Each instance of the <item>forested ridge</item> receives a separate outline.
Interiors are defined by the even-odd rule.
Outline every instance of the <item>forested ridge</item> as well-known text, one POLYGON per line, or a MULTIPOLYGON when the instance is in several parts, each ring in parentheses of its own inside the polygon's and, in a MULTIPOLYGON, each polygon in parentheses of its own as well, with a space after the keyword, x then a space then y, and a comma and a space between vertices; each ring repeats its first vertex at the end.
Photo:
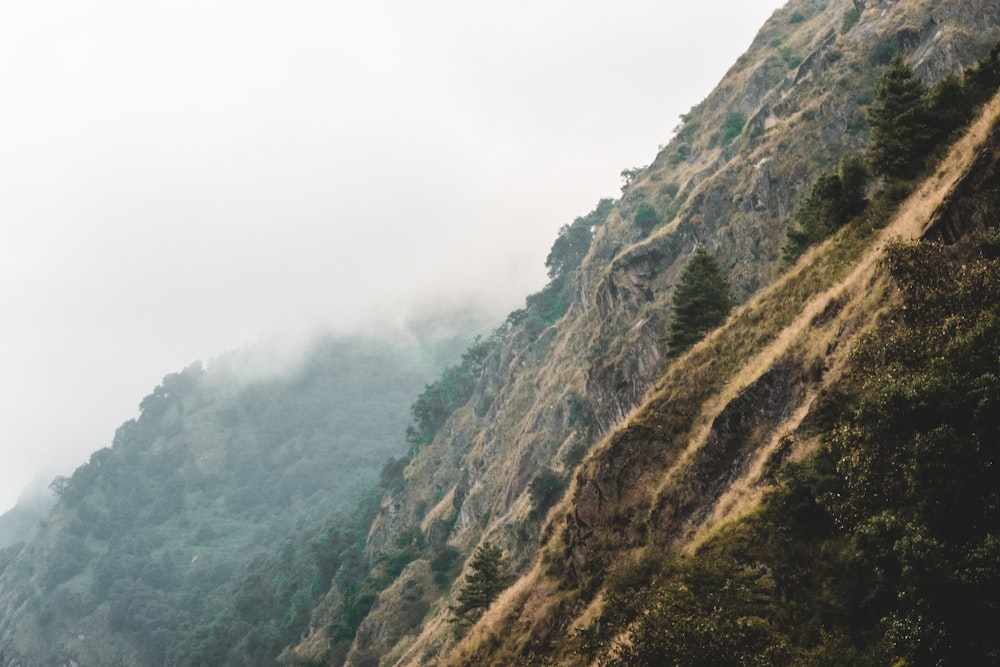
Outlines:
POLYGON ((404 455, 408 405, 426 379, 462 348, 462 338, 428 339, 420 343, 332 336, 312 344, 299 362, 289 361, 286 368, 256 371, 267 351, 251 349, 222 356, 205 368, 199 363, 167 376, 141 403, 139 416, 118 428, 111 446, 96 452, 70 476, 52 482, 59 501, 32 543, 6 549, 3 575, 4 630, 36 650, 36 658, 52 664, 68 656, 94 664, 272 665, 277 655, 307 629, 312 609, 332 585, 353 580, 362 564, 366 528, 377 505, 381 471, 388 458, 404 455))

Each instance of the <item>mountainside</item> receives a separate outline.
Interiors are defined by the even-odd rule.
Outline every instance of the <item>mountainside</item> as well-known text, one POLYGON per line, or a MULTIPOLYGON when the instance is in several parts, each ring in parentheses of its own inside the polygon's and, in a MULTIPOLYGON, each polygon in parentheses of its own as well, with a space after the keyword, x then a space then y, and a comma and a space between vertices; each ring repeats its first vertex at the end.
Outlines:
POLYGON ((369 520, 385 460, 404 454, 407 410, 413 396, 468 340, 431 335, 394 341, 333 336, 311 345, 299 359, 276 357, 262 347, 225 355, 204 369, 199 363, 167 377, 141 404, 139 417, 120 426, 111 446, 94 453, 72 476, 52 483, 60 499, 28 544, 6 549, 0 580, 0 664, 235 664, 271 664, 279 651, 306 630, 310 610, 338 574, 343 577, 361 555, 365 522, 369 520))
MULTIPOLYGON (((552 281, 486 343, 473 388, 411 458, 398 489, 385 498, 369 534, 367 553, 374 559, 408 534, 412 561, 380 595, 346 647, 335 603, 318 616, 316 631, 284 660, 291 664, 538 664, 543 658, 581 665, 603 655, 597 643, 582 657, 567 635, 614 643, 603 620, 608 573, 633 571, 628 564, 646 548, 688 554, 730 519, 752 510, 787 462, 814 455, 819 437, 806 437, 815 399, 843 373, 855 337, 871 329, 889 302, 875 249, 894 233, 919 238, 934 208, 970 163, 959 154, 917 200, 899 201, 913 187, 881 174, 865 188, 873 198, 831 244, 809 253, 777 283, 789 237, 804 216, 796 214, 824 173, 837 175, 842 158, 868 149, 879 77, 899 54, 926 84, 944 83, 987 55, 1000 34, 1000 9, 988 2, 795 2, 777 12, 716 90, 688 114, 676 135, 648 167, 626 171, 622 197, 565 227, 549 258, 552 281), (695 246, 707 249, 722 265, 742 306, 709 343, 678 359, 667 343, 675 286, 695 246), (521 579, 464 637, 452 611, 464 581, 459 564, 486 540, 501 547, 521 579), (593 242, 578 264, 562 260, 580 228, 591 229, 593 242), (567 487, 565 500, 545 516, 567 487)), ((941 87, 937 111, 949 114, 941 87)))
POLYGON ((269 380, 230 382, 222 365, 170 375, 142 404, 142 413, 69 479, 56 481, 59 502, 34 538, 0 558, 0 664, 259 665, 841 665, 993 664, 999 661, 1000 585, 1000 419, 1000 226, 1000 6, 986 0, 792 0, 765 24, 752 45, 647 166, 624 170, 622 194, 562 227, 546 262, 551 282, 428 385, 424 353, 330 343, 294 373, 269 380))
POLYGON ((34 532, 38 524, 51 508, 55 500, 50 491, 40 483, 38 488, 30 488, 21 494, 15 506, 0 516, 0 549, 28 540, 34 532))

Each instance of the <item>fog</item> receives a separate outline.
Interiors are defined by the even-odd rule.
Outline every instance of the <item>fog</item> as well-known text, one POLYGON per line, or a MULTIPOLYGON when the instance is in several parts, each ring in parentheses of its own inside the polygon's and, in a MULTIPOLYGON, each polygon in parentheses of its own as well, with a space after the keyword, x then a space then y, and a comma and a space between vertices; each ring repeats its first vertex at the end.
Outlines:
POLYGON ((405 318, 440 304, 473 303, 499 320, 545 282, 544 259, 559 227, 588 212, 601 197, 618 195, 621 169, 649 163, 682 114, 707 94, 780 1, 718 0, 701 2, 540 0, 323 2, 43 0, 0 7, 0 230, 0 366, 4 374, 0 398, 0 512, 35 478, 67 473, 103 445, 165 374, 265 337, 298 340, 323 329, 350 330, 405 318))

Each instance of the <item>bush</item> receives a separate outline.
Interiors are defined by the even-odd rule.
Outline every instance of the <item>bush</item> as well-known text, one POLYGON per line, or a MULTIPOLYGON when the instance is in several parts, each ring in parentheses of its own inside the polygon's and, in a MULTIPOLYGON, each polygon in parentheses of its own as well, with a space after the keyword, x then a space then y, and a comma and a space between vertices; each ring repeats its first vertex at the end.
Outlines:
POLYGON ((864 161, 859 155, 850 154, 842 158, 835 172, 821 175, 806 198, 799 205, 792 216, 796 224, 788 230, 788 237, 783 249, 783 264, 792 265, 808 247, 823 240, 865 209, 866 203, 865 195, 870 176, 864 161))
POLYGON ((850 7, 844 12, 840 30, 841 34, 845 34, 850 31, 850 29, 854 27, 860 19, 861 13, 860 9, 855 5, 850 7))
POLYGON ((565 488, 564 478, 550 468, 546 467, 540 470, 531 481, 529 485, 529 493, 532 504, 532 514, 537 517, 541 516, 551 507, 556 504, 561 497, 565 488))
POLYGON ((658 225, 660 221, 655 208, 651 204, 644 202, 639 207, 634 218, 635 223, 643 235, 648 234, 652 229, 658 225))
POLYGON ((727 145, 741 133, 746 123, 746 116, 737 112, 731 112, 726 116, 722 125, 719 143, 722 145, 727 145))
POLYGON ((487 541, 477 548, 470 566, 472 571, 465 577, 465 582, 458 595, 458 604, 451 609, 455 616, 454 622, 461 626, 470 625, 478 619, 495 600, 513 581, 513 576, 510 572, 508 563, 501 549, 487 541))

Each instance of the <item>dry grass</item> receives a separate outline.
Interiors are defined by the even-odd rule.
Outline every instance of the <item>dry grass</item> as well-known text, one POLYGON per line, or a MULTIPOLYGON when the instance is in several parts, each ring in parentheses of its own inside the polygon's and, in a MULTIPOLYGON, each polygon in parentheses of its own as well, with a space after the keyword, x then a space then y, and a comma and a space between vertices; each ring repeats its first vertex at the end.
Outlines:
MULTIPOLYGON (((834 337, 850 325, 851 341, 874 325, 883 309, 879 305, 885 298, 880 290, 873 294, 869 288, 876 282, 876 264, 886 243, 893 238, 917 239, 923 236, 938 206, 967 170, 977 150, 1000 119, 1000 95, 994 98, 964 137, 955 144, 936 172, 901 204, 893 218, 847 276, 810 300, 793 323, 782 331, 775 341, 753 358, 726 384, 726 388, 708 403, 699 419, 701 426, 681 461, 668 475, 669 480, 675 479, 681 468, 706 441, 711 430, 712 421, 735 396, 773 366, 777 359, 791 352, 794 343, 803 348, 796 356, 824 356, 834 337), (824 327, 826 334, 821 336, 809 324, 835 300, 847 301, 838 316, 824 327)), ((709 518, 696 529, 685 550, 692 551, 714 532, 715 528, 752 510, 766 489, 760 479, 765 463, 783 439, 794 431, 806 416, 817 390, 813 388, 795 412, 757 453, 747 473, 720 498, 709 518)), ((802 271, 818 255, 829 251, 835 240, 831 240, 809 252, 795 269, 771 289, 782 292, 786 282, 798 280, 802 271)), ((842 364, 838 363, 826 373, 824 385, 838 378, 842 364)), ((847 350, 852 346, 846 341, 839 344, 847 350)), ((710 338, 702 344, 710 347, 713 342, 710 338)))
MULTIPOLYGON (((734 398, 787 354, 808 360, 826 358, 825 383, 838 376, 851 341, 879 317, 879 305, 889 296, 877 279, 877 260, 885 243, 894 237, 919 238, 939 203, 954 186, 1000 114, 1000 98, 995 98, 936 170, 900 207, 885 227, 879 230, 848 229, 806 253, 795 267, 749 303, 736 310, 726 324, 676 362, 663 382, 654 387, 627 421, 656 427, 667 399, 686 401, 698 409, 687 433, 678 433, 679 458, 663 462, 664 469, 643 471, 642 486, 629 490, 630 498, 640 498, 651 508, 707 439, 713 421, 734 398), (820 327, 813 322, 832 302, 843 303, 838 315, 820 327), (825 356, 831 344, 835 349, 834 357, 825 356)), ((559 522, 572 512, 576 478, 562 501, 550 514, 549 535, 534 568, 509 589, 449 655, 446 664, 473 664, 484 647, 489 647, 492 665, 514 660, 523 650, 528 637, 549 635, 553 619, 569 612, 559 607, 575 593, 560 590, 553 577, 545 575, 548 560, 562 556, 564 535, 559 522)), ((536 401, 536 397, 566 396, 568 388, 582 391, 586 378, 558 364, 586 350, 584 325, 594 325, 593 316, 583 316, 571 325, 575 328, 556 338, 553 356, 540 371, 522 375, 506 409, 518 419, 506 422, 502 415, 497 427, 522 443, 530 442, 525 431, 555 405, 555 400, 536 401)), ((822 382, 808 391, 786 421, 762 442, 745 474, 720 498, 705 522, 691 528, 685 548, 693 549, 723 525, 752 511, 766 487, 767 461, 804 419, 822 382)), ((396 664, 421 664, 429 646, 440 646, 451 635, 443 608, 413 642, 396 664)), ((580 469, 584 481, 595 477, 614 434, 607 436, 580 469)), ((600 593, 586 608, 573 612, 573 627, 584 627, 601 612, 600 593)), ((806 438, 794 445, 790 456, 805 457, 818 443, 806 438)), ((653 236, 669 233, 673 225, 664 225, 653 236)), ((493 521, 511 520, 523 507, 518 510, 493 521)), ((608 224, 627 224, 613 219, 608 224)))

